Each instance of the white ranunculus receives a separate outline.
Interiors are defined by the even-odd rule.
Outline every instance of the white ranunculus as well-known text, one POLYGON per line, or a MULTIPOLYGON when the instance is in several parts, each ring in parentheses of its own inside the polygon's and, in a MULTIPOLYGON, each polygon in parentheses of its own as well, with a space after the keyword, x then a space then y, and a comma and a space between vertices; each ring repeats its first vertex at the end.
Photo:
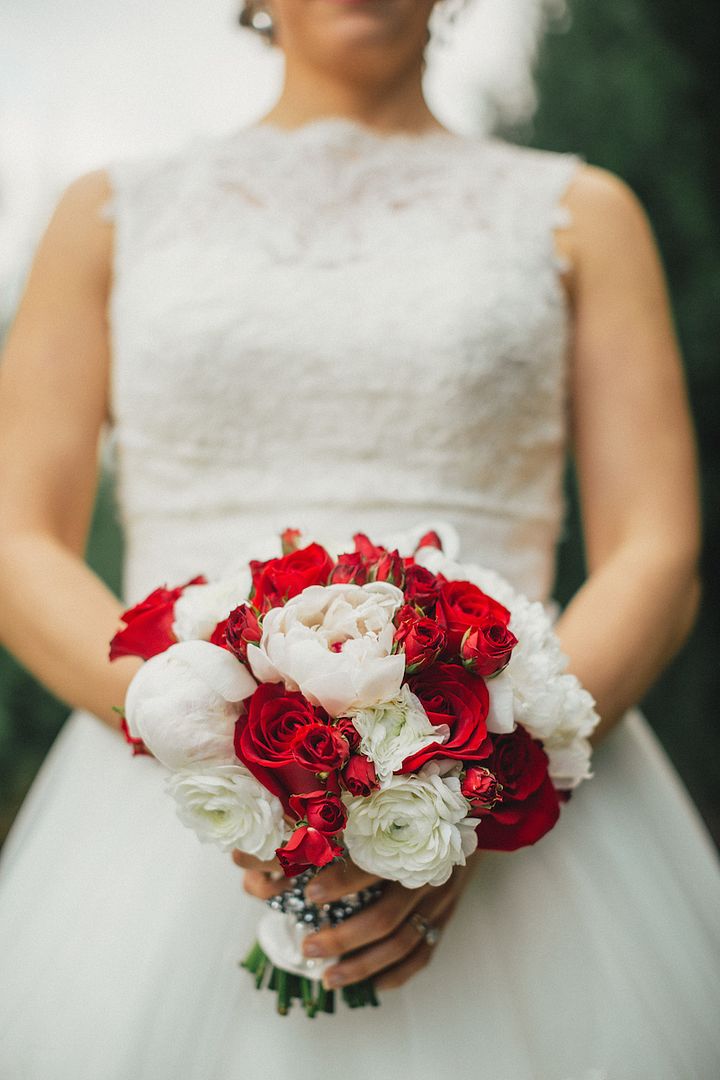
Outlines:
POLYGON ((194 768, 184 769, 168 777, 167 788, 176 801, 178 815, 183 824, 194 830, 202 841, 213 843, 226 852, 237 849, 265 861, 272 858, 277 847, 282 844, 287 834, 282 805, 277 797, 268 791, 242 764, 208 765, 200 771, 194 768))
POLYGON ((347 797, 348 818, 344 833, 345 844, 354 863, 369 873, 398 882, 408 888, 442 884, 448 880, 455 865, 464 865, 467 857, 477 847, 476 820, 468 817, 470 805, 460 792, 460 782, 457 778, 435 775, 426 777, 410 774, 392 776, 384 788, 366 797, 347 797))
POLYGON ((176 644, 145 662, 132 679, 125 699, 125 715, 131 735, 140 738, 160 762, 174 771, 204 762, 227 763, 234 760, 233 738, 235 722, 241 710, 240 703, 254 691, 257 684, 245 667, 228 650, 204 641, 190 641, 176 644))
POLYGON ((350 712, 353 725, 361 736, 360 750, 374 763, 379 783, 383 785, 405 759, 431 744, 445 742, 450 732, 448 725, 434 726, 430 721, 420 701, 407 684, 403 684, 398 696, 387 702, 366 709, 350 712))
POLYGON ((202 640, 209 640, 218 623, 225 619, 233 609, 247 600, 251 585, 251 577, 248 568, 230 578, 187 587, 175 603, 174 612, 173 632, 179 641, 202 640))
POLYGON ((403 653, 392 655, 394 631, 393 617, 403 602, 402 590, 387 582, 373 582, 365 585, 339 584, 310 586, 282 607, 271 609, 263 618, 261 644, 248 646, 248 662, 260 682, 283 682, 288 689, 301 691, 314 704, 322 706, 332 716, 345 715, 349 710, 364 708, 392 699, 399 693, 405 669, 403 653))

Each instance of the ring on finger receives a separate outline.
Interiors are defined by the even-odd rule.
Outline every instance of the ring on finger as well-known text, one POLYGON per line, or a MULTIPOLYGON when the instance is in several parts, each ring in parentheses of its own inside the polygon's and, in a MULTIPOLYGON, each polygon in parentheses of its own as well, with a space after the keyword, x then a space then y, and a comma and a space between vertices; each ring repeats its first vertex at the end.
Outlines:
POLYGON ((441 932, 439 928, 431 923, 423 916, 418 912, 413 912, 407 920, 408 923, 414 927, 429 946, 433 946, 438 942, 441 932))

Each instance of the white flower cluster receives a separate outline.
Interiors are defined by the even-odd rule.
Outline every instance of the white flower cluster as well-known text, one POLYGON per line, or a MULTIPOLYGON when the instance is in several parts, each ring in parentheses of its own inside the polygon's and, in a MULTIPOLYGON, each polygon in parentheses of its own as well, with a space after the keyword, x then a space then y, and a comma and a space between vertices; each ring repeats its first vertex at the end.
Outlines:
POLYGON ((245 667, 228 651, 204 640, 181 641, 148 660, 133 677, 126 696, 125 714, 130 734, 141 739, 152 753, 169 770, 168 789, 176 800, 178 815, 184 824, 194 829, 201 840, 213 842, 223 850, 238 849, 262 859, 270 858, 287 834, 281 803, 237 761, 233 745, 234 726, 245 698, 252 694, 257 684, 245 667))

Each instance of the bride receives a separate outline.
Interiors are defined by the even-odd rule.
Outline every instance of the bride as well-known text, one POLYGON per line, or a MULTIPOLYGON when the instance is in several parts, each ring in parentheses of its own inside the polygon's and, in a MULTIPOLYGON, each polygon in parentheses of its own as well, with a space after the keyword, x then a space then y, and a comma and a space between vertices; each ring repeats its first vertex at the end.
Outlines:
MULTIPOLYGON (((38 251, 0 370, 1 637, 27 667, 75 708, 46 761, 6 844, 0 878, 0 1074, 8 1080, 257 1080, 283 1075, 365 1077, 465 1075, 498 1080, 708 1080, 717 1074, 720 875, 708 838, 682 786, 635 705, 685 639, 698 607, 698 515, 693 437, 664 279, 650 225, 634 194, 618 178, 571 155, 522 148, 493 137, 459 137, 434 120, 421 93, 421 74, 433 0, 275 0, 246 6, 250 23, 270 29, 287 62, 279 103, 257 125, 82 177, 63 195, 38 251), (291 524, 313 535, 365 531, 378 540, 423 521, 450 521, 460 536, 463 557, 490 564, 535 599, 548 600, 562 515, 562 473, 569 446, 580 477, 589 575, 556 624, 572 669, 596 698, 600 717, 593 780, 572 796, 557 827, 536 846, 513 854, 480 852, 443 887, 412 892, 390 885, 375 908, 311 940, 325 955, 343 954, 326 977, 335 985, 372 974, 383 1004, 310 1022, 298 1010, 281 1019, 238 967, 266 898, 278 888, 271 867, 236 856, 244 871, 179 825, 154 759, 129 757, 115 714, 138 661, 107 662, 107 646, 123 609, 163 581, 174 584, 263 552, 264 539, 291 524), (123 600, 113 597, 82 561, 96 481, 98 437, 110 430, 126 545, 123 600)), ((364 876, 348 866, 324 870, 315 883, 329 898, 356 887, 364 876)))

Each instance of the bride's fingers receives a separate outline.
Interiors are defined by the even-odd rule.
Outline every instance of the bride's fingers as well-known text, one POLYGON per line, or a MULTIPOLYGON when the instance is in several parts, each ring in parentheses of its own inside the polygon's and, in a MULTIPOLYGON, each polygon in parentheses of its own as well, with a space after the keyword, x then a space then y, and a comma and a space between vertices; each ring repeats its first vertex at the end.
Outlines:
POLYGON ((306 938, 303 947, 304 954, 309 957, 337 956, 357 950, 391 934, 403 923, 418 902, 419 897, 413 892, 394 883, 387 886, 382 897, 373 904, 334 927, 324 928, 306 938))
POLYGON ((232 853, 232 858, 236 865, 246 870, 259 870, 266 873, 276 873, 279 881, 285 876, 277 859, 264 862, 251 855, 250 855, 236 849, 232 853))
POLYGON ((360 890, 380 881, 381 879, 360 869, 347 859, 332 864, 319 872, 306 887, 306 896, 312 901, 322 903, 337 900, 346 895, 360 890))
POLYGON ((246 892, 253 896, 263 900, 267 900, 283 891, 285 887, 282 882, 273 879, 264 872, 259 870, 250 869, 245 871, 243 882, 243 886, 246 892))
MULTIPOLYGON (((378 990, 390 990, 401 986, 429 964, 438 945, 431 945, 422 939, 416 930, 416 944, 407 954, 396 962, 374 969, 368 974, 360 977, 367 978, 372 976, 372 981, 378 990)), ((441 930, 451 917, 456 901, 453 900, 441 913, 430 917, 425 915, 437 930, 441 930)), ((357 981, 353 975, 353 982, 357 981)))
MULTIPOLYGON (((379 990, 395 989, 401 986, 430 962, 438 943, 431 945, 421 938, 418 944, 405 956, 398 962, 373 973, 373 980, 375 988, 379 990)), ((435 928, 442 929, 452 916, 456 903, 455 899, 440 913, 433 916, 429 920, 435 928)))
MULTIPOLYGON (((401 968, 404 982, 416 969, 415 964, 422 966, 429 960, 431 948, 424 940, 421 933, 410 919, 414 911, 435 928, 441 928, 450 917, 457 901, 456 890, 443 890, 439 894, 433 889, 419 906, 415 897, 407 914, 393 932, 372 944, 344 957, 341 962, 326 971, 323 981, 327 987, 339 987, 377 976, 389 970, 395 972, 394 978, 399 978, 396 968, 401 968)), ((347 922, 351 923, 359 916, 355 916, 347 922)))

